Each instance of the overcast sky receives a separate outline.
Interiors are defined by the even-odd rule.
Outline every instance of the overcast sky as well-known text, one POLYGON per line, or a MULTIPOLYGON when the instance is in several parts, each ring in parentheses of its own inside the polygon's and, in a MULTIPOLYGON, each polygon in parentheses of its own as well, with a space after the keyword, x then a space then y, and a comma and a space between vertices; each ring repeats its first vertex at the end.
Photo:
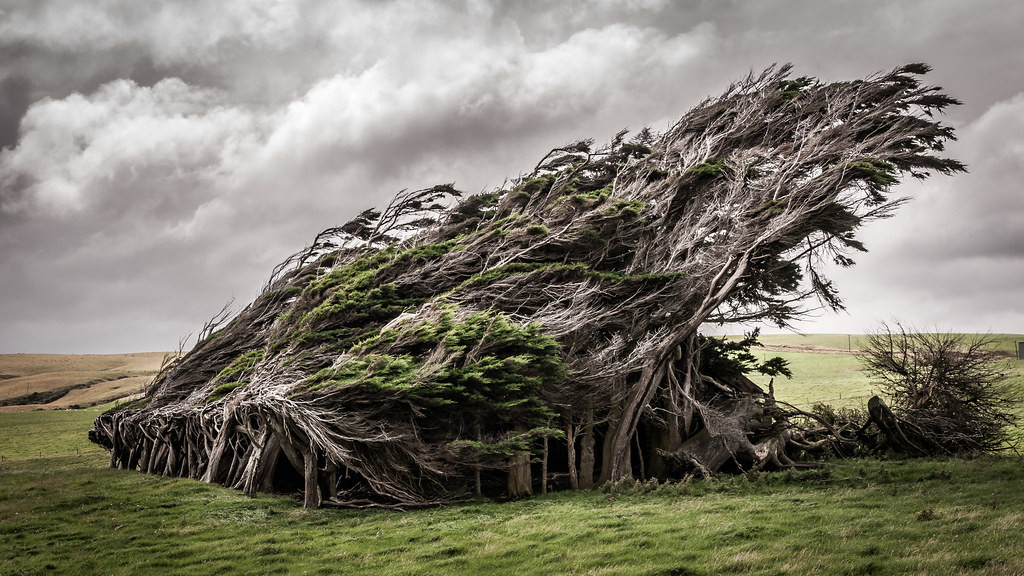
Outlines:
POLYGON ((605 142, 622 127, 662 129, 705 96, 720 93, 730 81, 776 62, 792 62, 797 74, 849 80, 918 60, 935 67, 926 80, 965 102, 946 117, 961 138, 948 152, 969 165, 970 173, 899 188, 915 198, 897 216, 862 231, 870 252, 834 276, 849 312, 824 315, 799 325, 802 332, 862 333, 891 318, 942 329, 1024 333, 1024 153, 1024 3, 1018 0, 820 1, 529 1, 163 0, 0 0, 0 352, 102 353, 176 349, 180 338, 199 329, 232 296, 242 306, 254 297, 276 263, 307 244, 320 229, 345 222, 365 208, 386 202, 397 190, 453 181, 466 192, 487 190, 528 169, 550 148, 586 136, 605 142))

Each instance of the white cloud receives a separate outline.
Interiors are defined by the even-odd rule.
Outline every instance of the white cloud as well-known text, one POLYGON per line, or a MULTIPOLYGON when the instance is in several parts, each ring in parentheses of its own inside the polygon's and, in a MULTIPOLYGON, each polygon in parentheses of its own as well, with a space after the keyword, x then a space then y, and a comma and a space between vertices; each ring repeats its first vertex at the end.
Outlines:
MULTIPOLYGON (((176 327, 200 325, 231 293, 246 301, 273 265, 323 227, 343 222, 364 207, 381 204, 398 189, 451 181, 474 192, 528 169, 546 149, 577 138, 606 139, 623 127, 657 129, 730 81, 774 61, 794 61, 799 73, 841 80, 920 59, 937 66, 931 77, 968 102, 951 116, 965 125, 951 154, 971 164, 971 175, 931 179, 895 219, 868 227, 864 236, 871 251, 854 270, 838 272, 840 289, 857 317, 888 317, 890 310, 938 309, 958 291, 978 290, 984 277, 1014 282, 1021 226, 1020 163, 1022 82, 1007 72, 1024 67, 1016 27, 1024 2, 917 2, 898 11, 856 2, 813 4, 786 1, 743 3, 583 0, 549 3, 472 0, 229 0, 225 2, 106 0, 8 0, 0 21, 0 74, 31 78, 36 101, 21 122, 21 141, 0 156, 0 326, 30 327, 33 335, 0 333, 0 349, 39 349, 49 333, 101 333, 95 311, 129 305, 123 321, 146 317, 154 347, 173 346, 179 334, 147 314, 175 315, 176 327), (1003 257, 1002 271, 986 258, 1003 257)), ((986 299, 1002 298, 987 287, 986 299)))
MULTIPOLYGON (((97 310, 131 304, 182 311, 178 325, 198 325, 232 293, 247 301, 276 262, 305 244, 318 229, 343 222, 363 208, 385 202, 397 189, 453 181, 474 192, 528 167, 548 148, 582 136, 608 137, 629 122, 622 114, 661 108, 669 96, 678 100, 673 80, 698 56, 714 29, 702 27, 686 34, 670 34, 649 27, 615 23, 552 34, 542 43, 527 39, 513 20, 501 17, 486 25, 491 6, 475 4, 469 17, 445 2, 421 12, 396 3, 353 11, 348 41, 337 35, 322 56, 336 69, 306 85, 285 74, 284 98, 252 99, 231 80, 216 90, 170 77, 148 87, 123 79, 102 84, 96 90, 36 101, 22 121, 19 145, 0 152, 0 214, 15 224, 0 232, 4 246, 25 245, 30 250, 4 257, 4 292, 11 295, 0 307, 6 326, 37 326, 18 337, 41 343, 58 322, 66 333, 87 333, 97 310), (51 313, 23 321, 30 301, 60 302, 51 313), (395 20, 376 20, 380 10, 395 11, 395 20), (70 278, 74 289, 46 278, 70 278)), ((164 59, 169 54, 156 43, 176 44, 200 63, 224 55, 214 39, 226 37, 216 19, 192 33, 179 23, 154 24, 181 5, 169 2, 146 18, 142 29, 165 26, 147 50, 164 59)), ((33 34, 49 34, 64 47, 115 42, 146 42, 145 33, 119 31, 136 37, 89 39, 87 30, 60 40, 57 23, 42 20, 33 34)), ((290 42, 288 33, 256 29, 241 33, 290 42)), ((257 61, 256 76, 274 74, 257 61)), ((323 25, 304 22, 292 31, 323 25)), ((1 346, 16 345, 0 335, 1 346)), ((143 18, 132 12, 119 18, 143 18)))
POLYGON ((238 42, 256 46, 279 47, 295 41, 301 31, 298 25, 303 8, 308 2, 289 0, 227 0, 214 3, 190 0, 171 1, 158 3, 103 0, 96 2, 83 2, 75 0, 47 0, 33 5, 9 11, 0 18, 0 35, 8 40, 39 43, 59 50, 106 49, 125 44, 146 45, 158 61, 191 61, 215 57, 216 48, 227 42, 238 42))
POLYGON ((1024 264, 1024 203, 1020 180, 1024 170, 1024 92, 1008 99, 992 104, 981 116, 958 131, 959 141, 950 145, 949 154, 967 163, 969 172, 950 178, 937 177, 917 187, 920 192, 908 208, 912 213, 909 221, 912 225, 900 244, 907 249, 902 252, 909 256, 913 254, 929 262, 955 260, 961 258, 978 258, 994 260, 1015 259, 1024 264))
POLYGON ((90 95, 73 94, 61 100, 47 99, 34 104, 23 119, 18 147, 0 152, 0 186, 7 190, 1 209, 6 212, 69 214, 86 211, 107 200, 127 205, 147 203, 141 197, 154 188, 164 190, 168 181, 215 188, 220 177, 252 147, 259 130, 258 122, 246 111, 223 104, 223 94, 190 86, 171 78, 146 89, 124 79, 111 82, 90 95))
POLYGON ((934 176, 923 183, 909 182, 900 189, 914 197, 894 218, 869 225, 862 235, 871 253, 861 256, 858 266, 834 272, 837 285, 854 315, 826 316, 808 326, 842 332, 863 332, 879 322, 896 318, 921 327, 978 332, 1024 332, 1024 309, 1020 305, 1019 288, 1024 285, 1024 200, 1019 179, 1024 172, 1024 94, 1020 94, 993 104, 979 118, 958 130, 959 141, 950 146, 947 154, 968 164, 969 173, 951 176, 934 176))

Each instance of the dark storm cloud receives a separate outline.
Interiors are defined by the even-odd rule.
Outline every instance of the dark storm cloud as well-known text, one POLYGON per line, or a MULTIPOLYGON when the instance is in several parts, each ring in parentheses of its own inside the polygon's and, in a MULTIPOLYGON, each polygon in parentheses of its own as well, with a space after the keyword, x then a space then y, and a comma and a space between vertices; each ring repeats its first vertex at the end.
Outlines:
MULTIPOLYGON (((181 0, 155 4, 113 0, 100 8, 76 0, 10 1, 0 12, 0 132, 10 148, 0 153, 0 351, 118 351, 174 347, 233 295, 242 304, 251 299, 273 266, 324 227, 338 224, 401 189, 451 181, 474 193, 528 169, 550 147, 583 137, 608 138, 623 127, 660 129, 706 95, 721 91, 730 80, 775 62, 796 62, 798 73, 840 80, 923 59, 936 67, 931 79, 969 103, 949 116, 963 131, 956 152, 969 158, 972 179, 934 180, 916 202, 936 211, 908 211, 873 232, 861 267, 908 294, 920 289, 952 302, 949 276, 936 265, 916 273, 936 285, 932 290, 872 268, 873 259, 945 263, 954 246, 978 275, 1000 274, 978 252, 1013 254, 1018 244, 1006 205, 1019 153, 982 168, 984 159, 1003 158, 981 148, 1021 140, 1011 121, 1024 83, 1005 74, 1022 66, 1015 27, 1024 17, 1017 2, 953 2, 875 3, 598 1, 542 2, 278 0, 221 3, 181 0), (964 210, 947 199, 967 196, 964 186, 993 190, 964 210), (932 234, 935 219, 952 214, 965 221, 932 234), (912 252, 901 247, 922 238, 912 252)), ((870 297, 871 279, 839 273, 852 310, 883 310, 893 301, 870 297)), ((860 318, 821 319, 844 328, 860 318)))

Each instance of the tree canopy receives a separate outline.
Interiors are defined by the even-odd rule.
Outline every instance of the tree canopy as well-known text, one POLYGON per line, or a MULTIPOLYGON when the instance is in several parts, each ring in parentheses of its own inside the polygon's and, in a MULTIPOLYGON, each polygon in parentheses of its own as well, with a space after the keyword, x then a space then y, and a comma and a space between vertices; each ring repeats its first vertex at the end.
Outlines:
POLYGON ((817 303, 839 309, 841 300, 821 263, 853 264, 852 255, 865 249, 855 234, 864 223, 888 216, 904 202, 888 193, 901 178, 960 172, 965 166, 939 154, 954 132, 933 117, 957 102, 937 88, 920 84, 928 66, 912 64, 856 81, 826 82, 807 77, 792 78, 790 66, 772 67, 697 105, 665 132, 620 133, 600 148, 587 139, 554 149, 513 186, 466 197, 451 184, 400 194, 384 210, 368 209, 348 224, 321 232, 311 245, 276 268, 261 295, 237 316, 160 374, 145 401, 100 416, 91 436, 111 450, 111 465, 161 474, 196 477, 253 492, 291 489, 304 494, 305 505, 421 505, 447 501, 472 491, 515 496, 529 493, 549 480, 573 488, 631 477, 665 477, 714 472, 725 466, 786 466, 800 439, 775 401, 742 375, 751 370, 785 374, 778 360, 760 364, 735 347, 697 333, 708 322, 768 321, 783 326, 817 303))

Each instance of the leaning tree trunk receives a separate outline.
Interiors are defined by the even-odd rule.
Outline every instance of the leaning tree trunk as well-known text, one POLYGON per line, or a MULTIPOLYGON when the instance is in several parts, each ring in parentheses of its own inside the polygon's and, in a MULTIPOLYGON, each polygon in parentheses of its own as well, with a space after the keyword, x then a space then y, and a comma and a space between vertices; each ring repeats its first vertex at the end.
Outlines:
MULTIPOLYGON (((623 416, 612 438, 610 472, 608 480, 615 481, 630 476, 631 470, 629 450, 630 439, 636 432, 642 411, 648 406, 671 367, 681 346, 695 335, 700 325, 731 295, 747 271, 753 247, 738 256, 730 256, 722 265, 715 276, 709 282, 706 295, 690 319, 669 337, 666 343, 643 369, 639 381, 632 391, 623 410, 623 416)), ((687 350, 686 354, 693 354, 694 350, 687 350)))
POLYGON ((777 459, 777 452, 785 450, 785 440, 780 443, 775 439, 776 434, 770 433, 771 417, 765 413, 764 406, 750 397, 742 397, 713 408, 709 407, 702 410, 704 428, 682 443, 681 447, 673 452, 662 451, 662 455, 678 473, 710 476, 720 471, 726 464, 733 463, 740 469, 746 466, 756 466, 773 458, 777 459), (751 438, 757 438, 757 444, 752 443, 751 438))
POLYGON ((888 442, 893 446, 904 452, 916 455, 925 455, 929 453, 910 440, 900 423, 899 419, 879 396, 874 396, 868 401, 869 421, 875 423, 885 436, 888 442))

